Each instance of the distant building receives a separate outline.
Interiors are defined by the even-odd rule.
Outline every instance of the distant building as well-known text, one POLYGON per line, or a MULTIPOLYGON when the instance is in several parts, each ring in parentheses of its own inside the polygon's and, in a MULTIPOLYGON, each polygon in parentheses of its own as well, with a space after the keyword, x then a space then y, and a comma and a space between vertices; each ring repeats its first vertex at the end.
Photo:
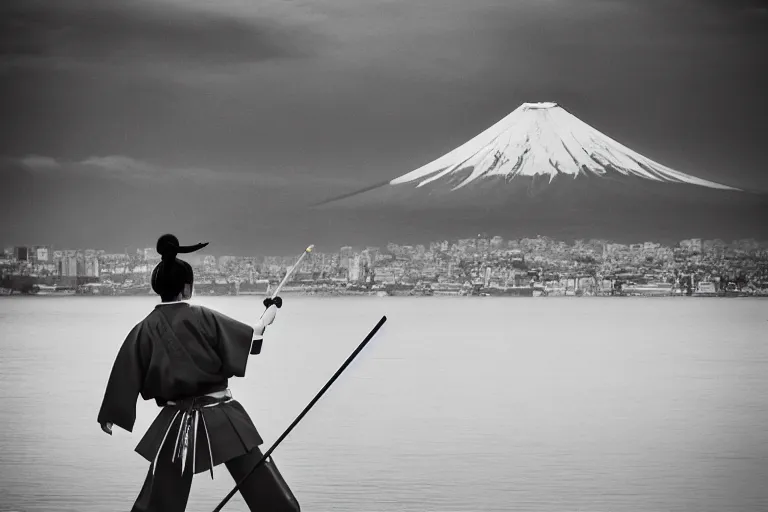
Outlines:
POLYGON ((57 262, 57 272, 60 277, 76 277, 78 274, 78 262, 76 256, 68 254, 64 254, 57 262))
POLYGON ((224 268, 227 266, 231 264, 236 264, 238 259, 237 257, 233 256, 222 256, 218 258, 218 262, 219 268, 224 268))
POLYGON ((100 277, 100 272, 99 261, 96 257, 85 260, 85 275, 91 277, 100 277))
POLYGON ((645 252, 654 252, 658 250, 661 247, 660 244, 651 242, 646 242, 642 245, 645 247, 643 247, 645 252))
POLYGON ((618 254, 629 250, 629 246, 622 244, 616 244, 608 243, 603 246, 603 257, 605 257, 618 254))
POLYGON ((368 247, 362 252, 361 256, 365 264, 366 264, 370 267, 374 266, 378 258, 379 252, 379 248, 375 247, 368 247))
POLYGON ((359 282, 363 273, 363 261, 360 254, 356 254, 353 258, 349 258, 348 265, 348 280, 351 282, 359 282))
POLYGON ((160 259, 162 257, 157 252, 155 248, 149 247, 151 248, 145 248, 139 251, 140 256, 142 257, 144 261, 155 261, 160 259))
POLYGON ((349 260, 353 255, 353 248, 349 246, 341 247, 339 254, 339 267, 348 269, 349 264, 349 260))
POLYGON ((296 271, 292 276, 290 280, 293 282, 297 282, 302 283, 300 282, 308 283, 313 281, 314 276, 312 272, 302 271, 296 271))
POLYGON ((744 253, 755 253, 759 251, 760 247, 759 243, 753 239, 743 239, 734 242, 733 244, 734 248, 744 253))
POLYGON ((387 243, 387 251, 392 254, 396 255, 400 255, 402 253, 402 249, 399 245, 392 242, 388 242, 390 243, 387 243))
POLYGON ((202 263, 205 271, 210 272, 215 270, 217 266, 217 261, 215 257, 211 255, 206 255, 203 259, 202 263))
POLYGON ((728 245, 725 242, 719 239, 713 240, 708 240, 702 243, 702 251, 709 253, 723 253, 728 245))
POLYGON ((51 252, 49 247, 45 246, 38 246, 34 248, 33 257, 34 261, 41 263, 45 263, 51 260, 51 252))
POLYGON ((702 251, 702 243, 701 239, 696 238, 694 239, 684 240, 680 242, 679 247, 688 252, 699 253, 702 251))
POLYGON ((13 248, 14 252, 14 258, 18 261, 29 261, 31 252, 29 247, 23 246, 17 246, 13 248))
POLYGON ((475 239, 459 239, 457 245, 460 251, 465 252, 476 249, 477 245, 475 239))
POLYGON ((376 268, 375 279, 374 279, 376 283, 393 284, 396 282, 398 275, 397 277, 396 269, 392 268, 376 268))
POLYGON ((83 276, 87 275, 86 264, 86 259, 82 253, 78 253, 76 257, 76 271, 75 276, 83 276))

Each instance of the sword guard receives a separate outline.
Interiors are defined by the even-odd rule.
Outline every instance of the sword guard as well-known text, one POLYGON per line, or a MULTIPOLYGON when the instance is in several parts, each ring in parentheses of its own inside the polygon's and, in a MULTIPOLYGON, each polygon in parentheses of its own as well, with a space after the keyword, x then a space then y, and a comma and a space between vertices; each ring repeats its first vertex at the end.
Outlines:
POLYGON ((278 296, 277 296, 273 298, 269 297, 265 299, 264 299, 263 303, 265 307, 265 308, 269 308, 271 305, 275 305, 278 309, 281 308, 282 304, 282 298, 278 296))

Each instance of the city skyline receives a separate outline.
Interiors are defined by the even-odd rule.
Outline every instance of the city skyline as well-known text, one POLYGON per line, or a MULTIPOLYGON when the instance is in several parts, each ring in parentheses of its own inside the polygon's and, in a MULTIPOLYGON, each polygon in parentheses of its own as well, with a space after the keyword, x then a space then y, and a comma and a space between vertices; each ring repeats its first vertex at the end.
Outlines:
MULTIPOLYGON (((426 0, 421 3, 324 0, 308 4, 269 1, 256 8, 234 1, 100 2, 98 7, 80 0, 58 3, 12 0, 1 5, 0 98, 4 120, 0 140, 0 172, 6 192, 0 204, 0 241, 22 244, 24 235, 57 243, 76 238, 78 246, 97 236, 100 246, 142 245, 165 230, 186 238, 212 238, 225 252, 264 250, 283 253, 310 242, 329 243, 381 229, 372 221, 319 215, 307 205, 402 175, 445 153, 527 101, 555 101, 640 152, 683 172, 745 188, 768 190, 762 124, 768 113, 767 78, 759 69, 768 56, 768 12, 761 1, 572 1, 470 2, 426 0)), ((561 237, 564 233, 532 225, 530 230, 561 237)), ((395 228, 408 228, 407 219, 394 219, 395 228)), ((517 225, 532 219, 500 219, 517 225)))
MULTIPOLYGON (((480 234, 473 238, 435 241, 414 246, 389 243, 384 247, 357 248, 345 246, 328 253, 312 251, 306 259, 295 256, 189 254, 184 257, 195 270, 195 288, 202 295, 245 295, 265 294, 290 274, 288 293, 351 295, 513 295, 517 296, 566 295, 614 295, 637 294, 664 296, 675 294, 721 296, 765 295, 768 290, 768 243, 751 239, 734 241, 690 239, 680 241, 674 248, 651 242, 626 245, 600 240, 580 241, 571 245, 545 237, 507 241, 503 237, 480 234)), ((151 247, 124 253, 110 254, 97 250, 53 250, 49 247, 7 247, 0 261, 0 295, 151 295, 150 275, 161 256, 151 247)))
MULTIPOLYGON (((372 251, 384 253, 391 253, 403 250, 418 253, 437 251, 447 252, 458 247, 468 247, 472 245, 490 250, 502 250, 515 249, 532 244, 549 243, 565 248, 602 247, 604 251, 653 249, 664 248, 668 249, 683 248, 687 250, 694 248, 697 253, 706 248, 728 249, 750 247, 758 251, 768 251, 768 240, 761 240, 753 237, 728 240, 693 237, 682 239, 673 245, 651 240, 637 241, 633 243, 622 243, 606 239, 579 239, 571 242, 543 235, 510 239, 497 235, 481 233, 476 236, 469 236, 447 239, 426 240, 421 243, 412 244, 390 241, 379 246, 350 244, 324 250, 313 249, 310 258, 336 255, 345 253, 358 254, 372 251)), ((57 253, 70 255, 83 254, 90 257, 103 256, 137 256, 144 261, 153 261, 161 259, 154 246, 125 247, 122 251, 110 251, 94 246, 85 248, 67 247, 59 247, 48 244, 23 244, 19 245, 0 245, 3 249, 2 256, 13 259, 50 261, 57 253), (19 259, 16 255, 17 251, 23 251, 24 257, 19 259), (42 251, 43 257, 36 255, 34 251, 42 251)), ((206 258, 262 258, 288 260, 298 257, 303 251, 282 254, 258 253, 222 253, 209 246, 203 251, 177 257, 198 264, 206 258)))

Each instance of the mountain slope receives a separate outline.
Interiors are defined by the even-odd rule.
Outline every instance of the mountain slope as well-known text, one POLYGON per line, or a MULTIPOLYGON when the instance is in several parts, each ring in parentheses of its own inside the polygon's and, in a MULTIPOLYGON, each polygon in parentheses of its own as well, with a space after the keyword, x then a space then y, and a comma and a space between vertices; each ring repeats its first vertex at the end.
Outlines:
POLYGON ((617 237, 623 229, 651 239, 657 231, 669 237, 687 238, 705 232, 728 239, 732 232, 765 234, 766 228, 760 220, 768 214, 765 197, 679 172, 639 154, 586 124, 555 103, 525 103, 488 129, 442 157, 397 178, 322 203, 324 209, 351 212, 378 229, 406 228, 425 235, 458 236, 476 230, 511 231, 555 235, 559 233, 577 237, 582 232, 595 236, 617 237))
POLYGON ((525 103, 485 131, 449 153, 426 165, 391 181, 392 185, 408 183, 420 180, 417 186, 422 187, 442 178, 450 178, 458 172, 469 168, 473 171, 454 186, 455 190, 481 178, 500 176, 509 180, 521 176, 548 176, 550 180, 563 175, 575 177, 591 175, 601 177, 613 172, 623 176, 637 177, 660 182, 689 184, 724 190, 738 190, 733 188, 682 173, 646 158, 586 124, 555 103, 525 103))

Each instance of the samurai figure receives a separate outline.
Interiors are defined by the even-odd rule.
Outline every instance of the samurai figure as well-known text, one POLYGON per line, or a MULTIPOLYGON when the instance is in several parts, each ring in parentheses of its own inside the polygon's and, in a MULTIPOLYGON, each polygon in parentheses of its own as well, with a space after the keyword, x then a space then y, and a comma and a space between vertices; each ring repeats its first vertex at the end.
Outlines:
MULTIPOLYGON (((154 399, 162 409, 137 446, 136 451, 151 463, 148 473, 131 512, 183 512, 186 508, 194 474, 209 471, 213 479, 213 468, 223 462, 236 483, 248 475, 263 455, 259 448, 263 441, 244 407, 234 399, 228 387, 228 378, 244 377, 249 354, 260 354, 265 328, 272 323, 282 302, 279 297, 264 300, 267 311, 253 327, 211 309, 187 302, 192 296, 194 279, 192 267, 186 262, 177 258, 177 254, 194 252, 208 245, 181 246, 174 235, 162 235, 157 242, 157 250, 162 259, 152 272, 152 288, 162 301, 130 331, 118 352, 108 382, 98 418, 102 430, 111 436, 114 424, 131 433, 134 426, 138 396, 146 400, 154 399)), ((250 509, 273 512, 298 512, 301 507, 270 457, 249 476, 238 489, 250 509)))

